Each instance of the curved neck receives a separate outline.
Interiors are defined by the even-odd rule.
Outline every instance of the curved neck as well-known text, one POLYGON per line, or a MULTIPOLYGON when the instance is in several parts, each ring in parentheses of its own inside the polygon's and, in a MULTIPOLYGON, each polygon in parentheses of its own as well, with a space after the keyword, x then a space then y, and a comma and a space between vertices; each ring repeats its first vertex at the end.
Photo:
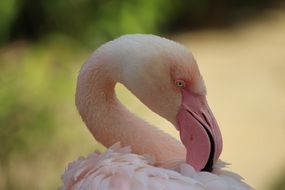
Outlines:
POLYGON ((80 72, 78 80, 76 95, 76 104, 83 120, 95 138, 97 140, 105 146, 108 147, 119 141, 123 146, 131 146, 133 152, 139 154, 147 154, 155 157, 155 164, 159 165, 163 165, 167 167, 174 167, 172 162, 182 161, 185 160, 185 150, 182 144, 169 135, 157 129, 128 111, 119 101, 116 96, 114 88, 117 81, 120 81, 119 75, 120 71, 118 67, 119 63, 114 64, 103 59, 95 53, 91 59, 85 63, 80 72))

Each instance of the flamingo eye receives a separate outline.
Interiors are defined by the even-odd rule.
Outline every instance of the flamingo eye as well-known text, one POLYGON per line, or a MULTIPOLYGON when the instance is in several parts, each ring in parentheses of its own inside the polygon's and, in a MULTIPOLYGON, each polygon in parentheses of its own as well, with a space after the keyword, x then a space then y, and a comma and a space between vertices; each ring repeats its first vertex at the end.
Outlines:
POLYGON ((184 88, 185 86, 185 81, 181 80, 177 80, 176 82, 175 80, 175 85, 180 88, 184 88))

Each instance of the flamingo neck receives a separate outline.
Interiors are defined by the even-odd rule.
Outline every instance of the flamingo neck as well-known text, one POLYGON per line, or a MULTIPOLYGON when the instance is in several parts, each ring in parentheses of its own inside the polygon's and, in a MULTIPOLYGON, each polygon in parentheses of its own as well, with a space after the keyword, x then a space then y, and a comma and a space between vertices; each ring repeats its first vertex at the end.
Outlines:
POLYGON ((109 147, 115 143, 120 142, 124 146, 130 146, 133 152, 141 155, 146 154, 153 156, 156 164, 162 166, 170 168, 175 168, 177 163, 185 160, 185 150, 182 144, 172 137, 147 123, 127 110, 120 102, 117 98, 114 90, 116 82, 121 80, 118 74, 121 71, 118 64, 106 63, 106 60, 102 60, 99 56, 95 55, 83 66, 79 75, 76 94, 76 104, 82 118, 85 123, 96 140, 103 144, 105 147, 109 147))

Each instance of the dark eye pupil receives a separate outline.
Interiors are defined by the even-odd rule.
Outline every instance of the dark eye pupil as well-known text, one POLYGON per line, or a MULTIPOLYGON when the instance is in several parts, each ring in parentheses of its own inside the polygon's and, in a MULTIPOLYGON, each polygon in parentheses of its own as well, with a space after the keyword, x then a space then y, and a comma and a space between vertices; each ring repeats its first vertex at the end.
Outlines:
POLYGON ((183 87, 184 85, 185 84, 181 81, 179 81, 175 84, 179 87, 183 87))
POLYGON ((175 82, 175 85, 180 88, 181 88, 185 86, 185 82, 183 81, 179 81, 179 80, 175 82))

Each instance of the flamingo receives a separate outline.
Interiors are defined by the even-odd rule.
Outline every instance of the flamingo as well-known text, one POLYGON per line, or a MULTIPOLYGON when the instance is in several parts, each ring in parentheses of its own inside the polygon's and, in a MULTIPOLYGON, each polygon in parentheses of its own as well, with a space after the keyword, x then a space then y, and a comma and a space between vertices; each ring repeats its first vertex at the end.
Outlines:
POLYGON ((108 149, 102 153, 97 151, 70 164, 62 176, 62 190, 161 190, 247 190, 252 189, 239 175, 224 169, 227 164, 219 159, 222 149, 222 137, 217 123, 207 103, 205 86, 194 57, 188 49, 179 43, 155 35, 134 34, 122 36, 99 47, 85 63, 82 67, 78 76, 76 94, 76 106, 83 120, 96 140, 103 144, 108 149), (182 143, 136 116, 125 108, 116 97, 114 88, 117 82, 122 83, 143 103, 149 108, 172 123, 179 132, 182 143))

